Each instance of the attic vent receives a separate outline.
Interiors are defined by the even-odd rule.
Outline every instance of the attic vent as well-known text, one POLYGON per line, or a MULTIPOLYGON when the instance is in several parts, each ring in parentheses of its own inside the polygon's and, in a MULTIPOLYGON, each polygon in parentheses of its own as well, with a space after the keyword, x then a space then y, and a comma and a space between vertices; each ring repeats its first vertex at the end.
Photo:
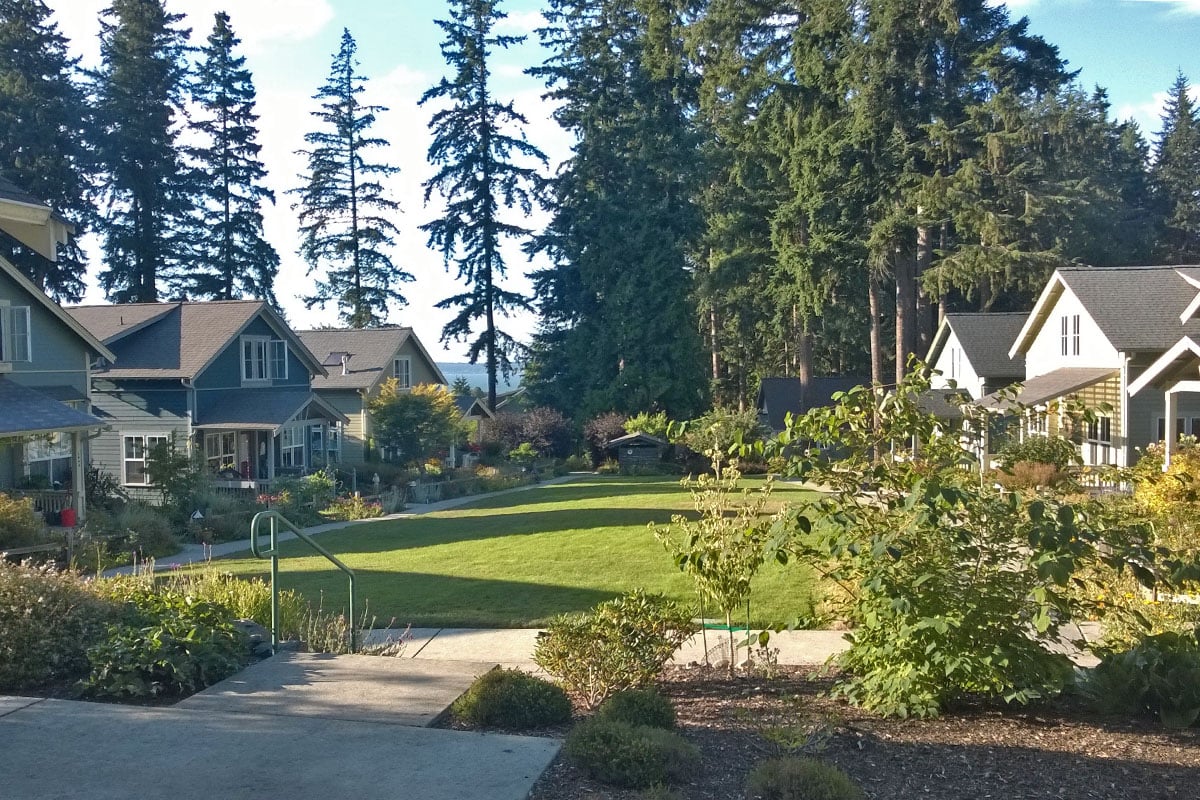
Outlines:
POLYGON ((334 351, 329 353, 322 363, 322 366, 329 367, 337 367, 348 361, 352 354, 347 352, 339 351, 334 351))

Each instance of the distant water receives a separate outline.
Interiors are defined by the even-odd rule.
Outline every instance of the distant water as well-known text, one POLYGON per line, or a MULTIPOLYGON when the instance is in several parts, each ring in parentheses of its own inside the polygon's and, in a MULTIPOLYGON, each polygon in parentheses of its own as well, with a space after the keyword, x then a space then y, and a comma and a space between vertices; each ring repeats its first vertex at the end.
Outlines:
MULTIPOLYGON (((474 387, 486 390, 487 384, 486 365, 480 364, 438 362, 439 367, 445 376, 449 384, 453 384, 460 376, 465 378, 474 387)), ((513 390, 519 386, 521 378, 520 373, 513 373, 506 382, 502 375, 498 377, 497 392, 501 393, 513 390)))

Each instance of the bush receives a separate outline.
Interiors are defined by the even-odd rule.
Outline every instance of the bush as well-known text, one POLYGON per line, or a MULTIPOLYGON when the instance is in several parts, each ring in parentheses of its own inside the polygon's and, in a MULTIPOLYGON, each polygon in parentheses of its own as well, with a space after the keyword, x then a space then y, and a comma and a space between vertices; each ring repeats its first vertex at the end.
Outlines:
POLYGON ((174 525, 164 510, 142 502, 132 502, 119 511, 111 514, 99 511, 90 513, 87 525, 88 532, 96 536, 109 539, 109 550, 113 552, 123 548, 126 552, 137 551, 142 558, 160 558, 179 552, 180 544, 173 531, 174 525))
POLYGON ((0 492, 0 549, 25 547, 37 544, 43 539, 45 527, 42 521, 33 510, 32 501, 26 498, 15 498, 0 492))
POLYGON ((620 473, 620 466, 618 461, 609 459, 599 465, 596 470, 597 473, 603 475, 614 475, 620 473))
POLYGON ((517 730, 542 727, 569 722, 572 714, 571 704, 565 692, 556 685, 518 670, 495 669, 478 678, 467 691, 452 704, 451 711, 456 718, 477 727, 498 727, 517 730))
POLYGON ((86 674, 88 669, 87 648, 104 636, 105 626, 117 618, 118 607, 96 596, 86 581, 76 573, 56 571, 52 568, 13 564, 0 560, 0 693, 35 687, 61 680, 75 680, 86 674))
POLYGON ((319 513, 327 519, 338 521, 350 521, 376 518, 384 515, 382 506, 379 502, 367 503, 360 495, 353 495, 349 497, 334 499, 327 508, 319 513))
POLYGON ((566 471, 570 472, 589 471, 593 470, 592 462, 587 457, 576 455, 572 455, 567 458, 563 465, 566 471))
POLYGON ((811 758, 781 757, 760 762, 751 771, 747 780, 747 798, 766 800, 864 800, 865 796, 861 789, 843 772, 837 768, 811 758))
POLYGON ((1060 486, 1068 477, 1055 464, 1031 461, 1017 461, 994 474, 995 480, 1003 487, 1010 490, 1030 489, 1060 486))
POLYGON ((539 635, 534 656, 536 663, 549 674, 560 680, 569 693, 578 697, 587 708, 594 708, 616 691, 647 686, 657 677, 680 645, 693 635, 696 629, 689 613, 661 596, 637 591, 596 606, 591 612, 581 615, 563 615, 553 620, 545 632, 539 635))
MULTIPOLYGON (((231 619, 247 619, 269 628, 271 622, 270 585, 261 578, 241 579, 229 573, 222 573, 212 568, 197 570, 184 570, 172 572, 164 583, 165 589, 176 594, 197 599, 222 608, 231 619)), ((282 639, 298 639, 311 612, 307 603, 294 589, 284 589, 279 592, 280 635, 282 639)))
POLYGON ((1088 673, 1083 685, 1084 692, 1098 709, 1107 713, 1156 713, 1165 726, 1183 729, 1200 721, 1200 643, 1197 631, 1184 634, 1170 632, 1147 636, 1131 650, 1106 654, 1100 664, 1088 673))
POLYGON ((597 716, 612 721, 624 722, 629 725, 655 727, 669 730, 675 727, 675 711, 670 701, 652 688, 623 690, 615 693, 600 706, 597 716))
POLYGON ((1008 443, 997 456, 1004 468, 1010 468, 1018 462, 1029 462, 1041 464, 1052 464, 1060 472, 1079 462, 1080 458, 1078 446, 1066 438, 1059 436, 1029 436, 1024 441, 1008 443))
POLYGON ((727 455, 733 447, 740 444, 751 445, 762 440, 766 433, 755 411, 751 410, 741 412, 731 409, 715 408, 698 418, 689 421, 682 426, 679 441, 697 453, 708 454, 714 450, 727 455))
POLYGON ((239 670, 248 658, 245 636, 218 606, 164 589, 156 590, 147 583, 135 581, 115 581, 102 584, 101 588, 129 604, 125 619, 107 627, 104 639, 86 648, 91 671, 78 685, 85 694, 103 697, 150 697, 186 695, 212 685, 239 670))
POLYGON ((542 407, 518 414, 504 412, 497 414, 495 418, 481 423, 484 451, 491 445, 497 454, 509 452, 527 441, 541 457, 564 458, 570 454, 573 435, 571 424, 561 413, 554 409, 542 407))
POLYGON ((670 421, 665 412, 660 412, 653 414, 643 412, 625 421, 623 428, 626 433, 640 433, 668 440, 670 421))
POLYGON ((699 764, 699 751, 675 733, 652 727, 637 727, 621 722, 598 718, 583 721, 571 731, 564 746, 567 756, 592 778, 614 785, 631 788, 645 788, 684 777, 699 764))

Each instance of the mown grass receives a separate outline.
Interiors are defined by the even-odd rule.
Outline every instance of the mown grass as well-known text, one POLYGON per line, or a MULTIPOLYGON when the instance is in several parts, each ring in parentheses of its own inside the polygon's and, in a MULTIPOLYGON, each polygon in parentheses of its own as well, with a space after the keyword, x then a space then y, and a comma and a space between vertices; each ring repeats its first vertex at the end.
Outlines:
MULTIPOLYGON (((468 506, 408 519, 368 523, 321 535, 321 543, 357 572, 359 601, 365 600, 377 626, 411 624, 418 627, 539 627, 563 612, 581 611, 635 587, 661 593, 698 608, 692 581, 678 570, 648 525, 669 523, 672 514, 692 512, 692 496, 672 478, 589 477, 579 480, 481 500, 468 506)), ((751 618, 755 626, 788 620, 812 612, 813 578, 800 567, 766 564, 752 586, 751 618)), ((346 577, 300 542, 282 545, 281 585, 298 591, 315 604, 322 601, 327 611, 346 605, 346 577)), ((266 574, 266 562, 236 556, 216 563, 217 568, 245 576, 266 574)), ((774 497, 780 502, 798 498, 803 490, 784 485, 777 487, 774 497)))

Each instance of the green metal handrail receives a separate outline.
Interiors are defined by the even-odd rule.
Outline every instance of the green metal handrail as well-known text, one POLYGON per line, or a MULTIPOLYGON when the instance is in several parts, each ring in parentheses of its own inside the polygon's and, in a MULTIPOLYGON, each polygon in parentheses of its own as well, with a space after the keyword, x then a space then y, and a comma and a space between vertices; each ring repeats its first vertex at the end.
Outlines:
POLYGON ((271 641, 272 653, 277 652, 279 632, 278 563, 279 559, 278 540, 278 531, 280 522, 298 538, 306 543, 348 576, 349 586, 349 609, 350 649, 351 653, 357 652, 357 645, 355 609, 355 572, 319 544, 311 537, 275 510, 266 510, 256 514, 250 524, 250 541, 252 554, 259 559, 271 559, 271 641), (259 535, 260 523, 264 520, 269 521, 269 550, 262 550, 259 545, 259 535))

